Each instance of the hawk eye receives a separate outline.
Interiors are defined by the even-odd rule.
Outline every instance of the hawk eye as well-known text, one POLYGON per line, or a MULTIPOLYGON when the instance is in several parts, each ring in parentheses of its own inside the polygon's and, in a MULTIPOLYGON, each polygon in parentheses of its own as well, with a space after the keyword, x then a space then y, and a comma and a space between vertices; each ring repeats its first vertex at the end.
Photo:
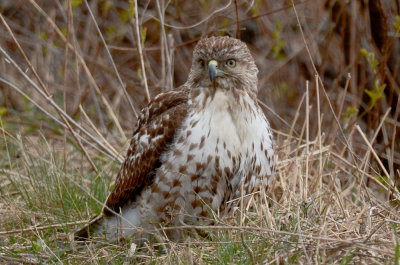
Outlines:
POLYGON ((231 68, 235 67, 236 65, 236 61, 234 59, 230 59, 226 61, 226 65, 231 68))
POLYGON ((204 60, 200 59, 199 58, 198 62, 201 67, 204 68, 205 64, 204 60))

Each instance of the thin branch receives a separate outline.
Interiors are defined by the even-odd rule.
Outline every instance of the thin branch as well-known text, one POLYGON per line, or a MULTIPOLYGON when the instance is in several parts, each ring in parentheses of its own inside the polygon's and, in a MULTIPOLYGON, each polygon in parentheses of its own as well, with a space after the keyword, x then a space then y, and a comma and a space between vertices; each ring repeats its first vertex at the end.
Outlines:
POLYGON ((396 191, 397 192, 392 195, 398 198, 396 199, 400 199, 400 197, 396 194, 400 194, 397 188, 394 184, 392 179, 387 171, 385 167, 378 156, 368 140, 365 135, 362 131, 358 124, 357 126, 356 124, 356 128, 359 133, 360 134, 370 150, 374 156, 379 165, 383 171, 387 178, 387 180, 391 183, 387 183, 387 182, 384 178, 383 180, 384 182, 396 191))
MULTIPOLYGON (((1 14, 0 15, 0 19, 8 32, 12 38, 17 47, 17 48, 25 60, 29 68, 30 69, 37 80, 39 84, 41 89, 44 93, 46 98, 50 99, 52 97, 51 96, 46 87, 29 60, 19 43, 16 39, 11 29, 6 22, 1 14)), ((98 171, 95 165, 89 155, 86 149, 82 144, 80 140, 77 136, 76 133, 64 115, 68 116, 61 108, 57 106, 56 110, 72 135, 73 136, 80 147, 91 166, 94 171, 96 172, 98 171)), ((1 46, 0 49, 2 50, 1 46)))
POLYGON ((235 9, 236 23, 236 37, 237 39, 241 39, 240 24, 239 20, 238 7, 237 0, 234 0, 235 9))
POLYGON ((134 0, 135 8, 135 21, 137 41, 137 51, 138 49, 141 64, 142 74, 143 82, 144 82, 147 99, 147 100, 149 103, 151 99, 148 86, 147 78, 144 60, 143 57, 143 53, 141 45, 141 36, 139 26, 139 20, 138 11, 137 0, 134 0))
MULTIPOLYGON (((243 223, 244 219, 243 215, 244 213, 244 203, 243 199, 244 195, 244 181, 241 181, 241 187, 240 206, 240 227, 243 227, 243 223)), ((244 231, 242 230, 241 229, 240 233, 242 245, 244 246, 250 258, 251 264, 256 264, 254 260, 254 255, 252 250, 247 244, 244 237, 244 231)))
MULTIPOLYGON (((55 117, 42 107, 34 100, 26 94, 19 88, 15 85, 9 81, 1 77, 0 76, 0 81, 6 84, 15 90, 23 96, 29 101, 33 104, 41 111, 48 116, 58 124, 67 130, 67 126, 62 122, 55 117)), ((121 163, 122 161, 123 160, 118 160, 118 157, 111 155, 110 154, 110 150, 106 149, 101 149, 97 147, 97 146, 90 142, 85 138, 78 134, 77 135, 78 137, 87 144, 98 151, 111 159, 116 160, 121 163)), ((93 141, 100 146, 103 147, 101 143, 95 138, 90 135, 83 127, 78 127, 81 131, 90 136, 93 141)), ((1 52, 1 48, 0 46, 0 50, 1 52)))
POLYGON ((123 160, 124 156, 123 158, 116 149, 110 144, 109 143, 98 130, 89 117, 81 105, 79 105, 79 107, 80 111, 81 111, 88 122, 92 128, 97 134, 106 146, 113 152, 116 157, 119 157, 120 160, 123 160))
POLYGON ((308 55, 315 74, 318 78, 319 83, 321 84, 322 90, 327 101, 332 114, 338 126, 343 137, 350 154, 354 162, 356 162, 356 156, 352 150, 351 151, 350 145, 348 140, 345 136, 343 129, 337 116, 334 110, 324 85, 319 75, 315 65, 308 45, 300 21, 295 4, 293 0, 291 0, 293 9, 295 14, 296 18, 301 34, 308 55))
POLYGON ((172 68, 171 57, 170 57, 168 41, 165 30, 164 23, 165 11, 164 6, 162 9, 159 2, 161 0, 157 0, 156 2, 159 15, 160 19, 161 35, 161 44, 163 49, 161 50, 162 58, 162 66, 163 84, 167 87, 167 91, 172 89, 172 68), (168 68, 168 72, 166 76, 165 74, 165 59, 163 58, 166 58, 166 64, 168 68))
POLYGON ((133 112, 137 119, 138 116, 131 98, 126 89, 126 85, 123 82, 120 76, 112 56, 105 40, 101 32, 96 20, 90 7, 87 1, 88 0, 84 0, 85 4, 94 23, 96 29, 105 48, 108 56, 115 72, 124 94, 133 112))
MULTIPOLYGON (((226 5, 220 8, 215 10, 205 18, 194 24, 187 26, 177 26, 165 23, 164 22, 164 26, 180 30, 184 29, 188 29, 196 27, 204 23, 210 19, 210 18, 216 14, 221 12, 228 8, 229 8, 232 3, 232 0, 230 0, 226 5)), ((159 22, 161 21, 157 18, 153 16, 152 18, 159 22)))
MULTIPOLYGON (((61 108, 53 101, 51 97, 46 96, 43 91, 39 88, 37 84, 32 81, 10 56, 6 53, 2 47, 0 47, 0 51, 6 58, 23 76, 35 89, 37 91, 62 115, 72 124, 78 128, 82 132, 109 154, 113 159, 118 160, 118 158, 114 156, 110 150, 94 137, 85 129, 79 124, 75 121, 61 108)), ((1 81, 7 84, 28 98, 20 89, 16 89, 17 87, 7 80, 3 78, 0 78, 1 81)), ((39 104, 35 104, 33 100, 29 100, 32 102, 44 112, 57 122, 65 125, 66 124, 60 121, 55 118, 42 108, 39 107, 39 104)), ((123 161, 118 161, 121 162, 123 161)))
MULTIPOLYGON (((282 118, 271 108, 259 99, 257 99, 258 103, 263 107, 265 108, 270 112, 276 117, 289 128, 291 128, 291 125, 282 118)), ((294 131, 296 135, 297 137, 298 135, 298 133, 295 129, 294 131)))
POLYGON ((104 96, 98 86, 96 82, 85 61, 77 49, 72 44, 68 42, 64 35, 58 27, 54 22, 41 8, 34 0, 28 0, 39 12, 41 14, 46 18, 48 22, 53 28, 56 32, 59 37, 68 45, 78 59, 80 63, 83 67, 86 74, 90 82, 95 89, 96 92, 100 97, 107 110, 116 126, 124 142, 128 140, 109 102, 104 96))
POLYGON ((0 231, 0 236, 6 236, 14 234, 18 234, 22 233, 29 232, 41 231, 56 228, 63 228, 67 226, 72 226, 80 224, 84 224, 88 222, 90 220, 82 220, 80 221, 70 222, 55 224, 44 226, 34 226, 29 228, 19 229, 7 231, 0 231))

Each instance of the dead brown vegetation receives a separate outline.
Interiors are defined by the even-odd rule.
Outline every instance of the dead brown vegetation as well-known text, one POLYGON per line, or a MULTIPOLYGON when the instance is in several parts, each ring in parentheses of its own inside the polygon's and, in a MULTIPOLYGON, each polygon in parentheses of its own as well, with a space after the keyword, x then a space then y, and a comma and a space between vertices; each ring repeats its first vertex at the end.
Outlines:
POLYGON ((15 262, 92 262, 195 263, 277 263, 398 263, 400 255, 399 239, 400 139, 400 41, 400 7, 398 2, 378 0, 270 1, 80 1, 2 0, 0 4, 0 147, 0 261, 15 262), (220 220, 219 225, 204 228, 213 235, 212 240, 188 237, 185 243, 166 242, 168 253, 156 253, 153 247, 145 247, 132 251, 132 244, 77 247, 70 244, 66 235, 100 209, 111 181, 125 152, 138 113, 151 97, 185 83, 190 66, 192 48, 199 37, 213 35, 236 35, 239 27, 241 39, 248 44, 259 68, 259 99, 274 129, 279 159, 275 182, 269 193, 255 194, 246 213, 238 213, 235 220, 220 220))

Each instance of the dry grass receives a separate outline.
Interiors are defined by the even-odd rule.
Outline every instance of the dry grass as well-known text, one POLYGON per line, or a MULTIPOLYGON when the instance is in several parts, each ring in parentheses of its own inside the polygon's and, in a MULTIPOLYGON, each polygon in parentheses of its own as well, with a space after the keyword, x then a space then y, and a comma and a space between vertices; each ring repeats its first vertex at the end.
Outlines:
POLYGON ((263 1, 129 1, 18 1, 4 0, 0 5, 0 263, 96 263, 193 264, 249 264, 316 263, 399 264, 400 130, 399 103, 400 87, 399 33, 400 29, 399 4, 394 1, 352 1, 336 0, 295 2, 263 1), (223 219, 216 217, 216 226, 202 227, 210 235, 204 238, 190 232, 183 242, 171 242, 162 237, 158 243, 136 246, 132 240, 117 245, 100 239, 84 245, 71 241, 69 235, 95 214, 99 213, 126 149, 139 109, 158 93, 178 86, 184 82, 190 67, 191 51, 196 40, 203 35, 235 34, 237 27, 241 29, 241 38, 248 43, 259 67, 259 99, 274 129, 278 159, 275 178, 268 191, 253 194, 249 204, 238 209, 233 218, 223 219))

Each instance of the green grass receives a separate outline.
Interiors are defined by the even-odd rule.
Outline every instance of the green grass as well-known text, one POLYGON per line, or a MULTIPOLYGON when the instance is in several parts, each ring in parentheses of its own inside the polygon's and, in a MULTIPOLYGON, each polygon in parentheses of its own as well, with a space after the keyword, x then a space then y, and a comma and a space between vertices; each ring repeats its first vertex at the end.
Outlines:
POLYGON ((49 258, 48 262, 55 261, 59 258, 67 258, 71 249, 67 235, 75 230, 80 225, 61 225, 88 219, 101 211, 102 205, 96 202, 93 198, 101 202, 105 201, 113 175, 117 169, 117 163, 107 161, 102 157, 95 158, 99 168, 108 168, 108 172, 104 171, 97 173, 89 171, 90 167, 77 161, 82 160, 82 156, 72 145, 68 145, 67 161, 63 160, 63 152, 55 151, 54 147, 61 143, 50 143, 41 136, 30 139, 23 137, 12 137, 4 136, 1 141, 5 148, 2 153, 1 168, 1 191, 3 208, 9 213, 0 217, 0 231, 10 231, 35 227, 44 227, 45 229, 39 231, 35 230, 13 234, 7 240, 9 246, 19 246, 15 248, 10 247, 7 252, 15 257, 21 250, 21 246, 26 250, 25 254, 37 255, 45 252, 49 258), (56 224, 61 224, 60 228, 51 228, 56 224))

